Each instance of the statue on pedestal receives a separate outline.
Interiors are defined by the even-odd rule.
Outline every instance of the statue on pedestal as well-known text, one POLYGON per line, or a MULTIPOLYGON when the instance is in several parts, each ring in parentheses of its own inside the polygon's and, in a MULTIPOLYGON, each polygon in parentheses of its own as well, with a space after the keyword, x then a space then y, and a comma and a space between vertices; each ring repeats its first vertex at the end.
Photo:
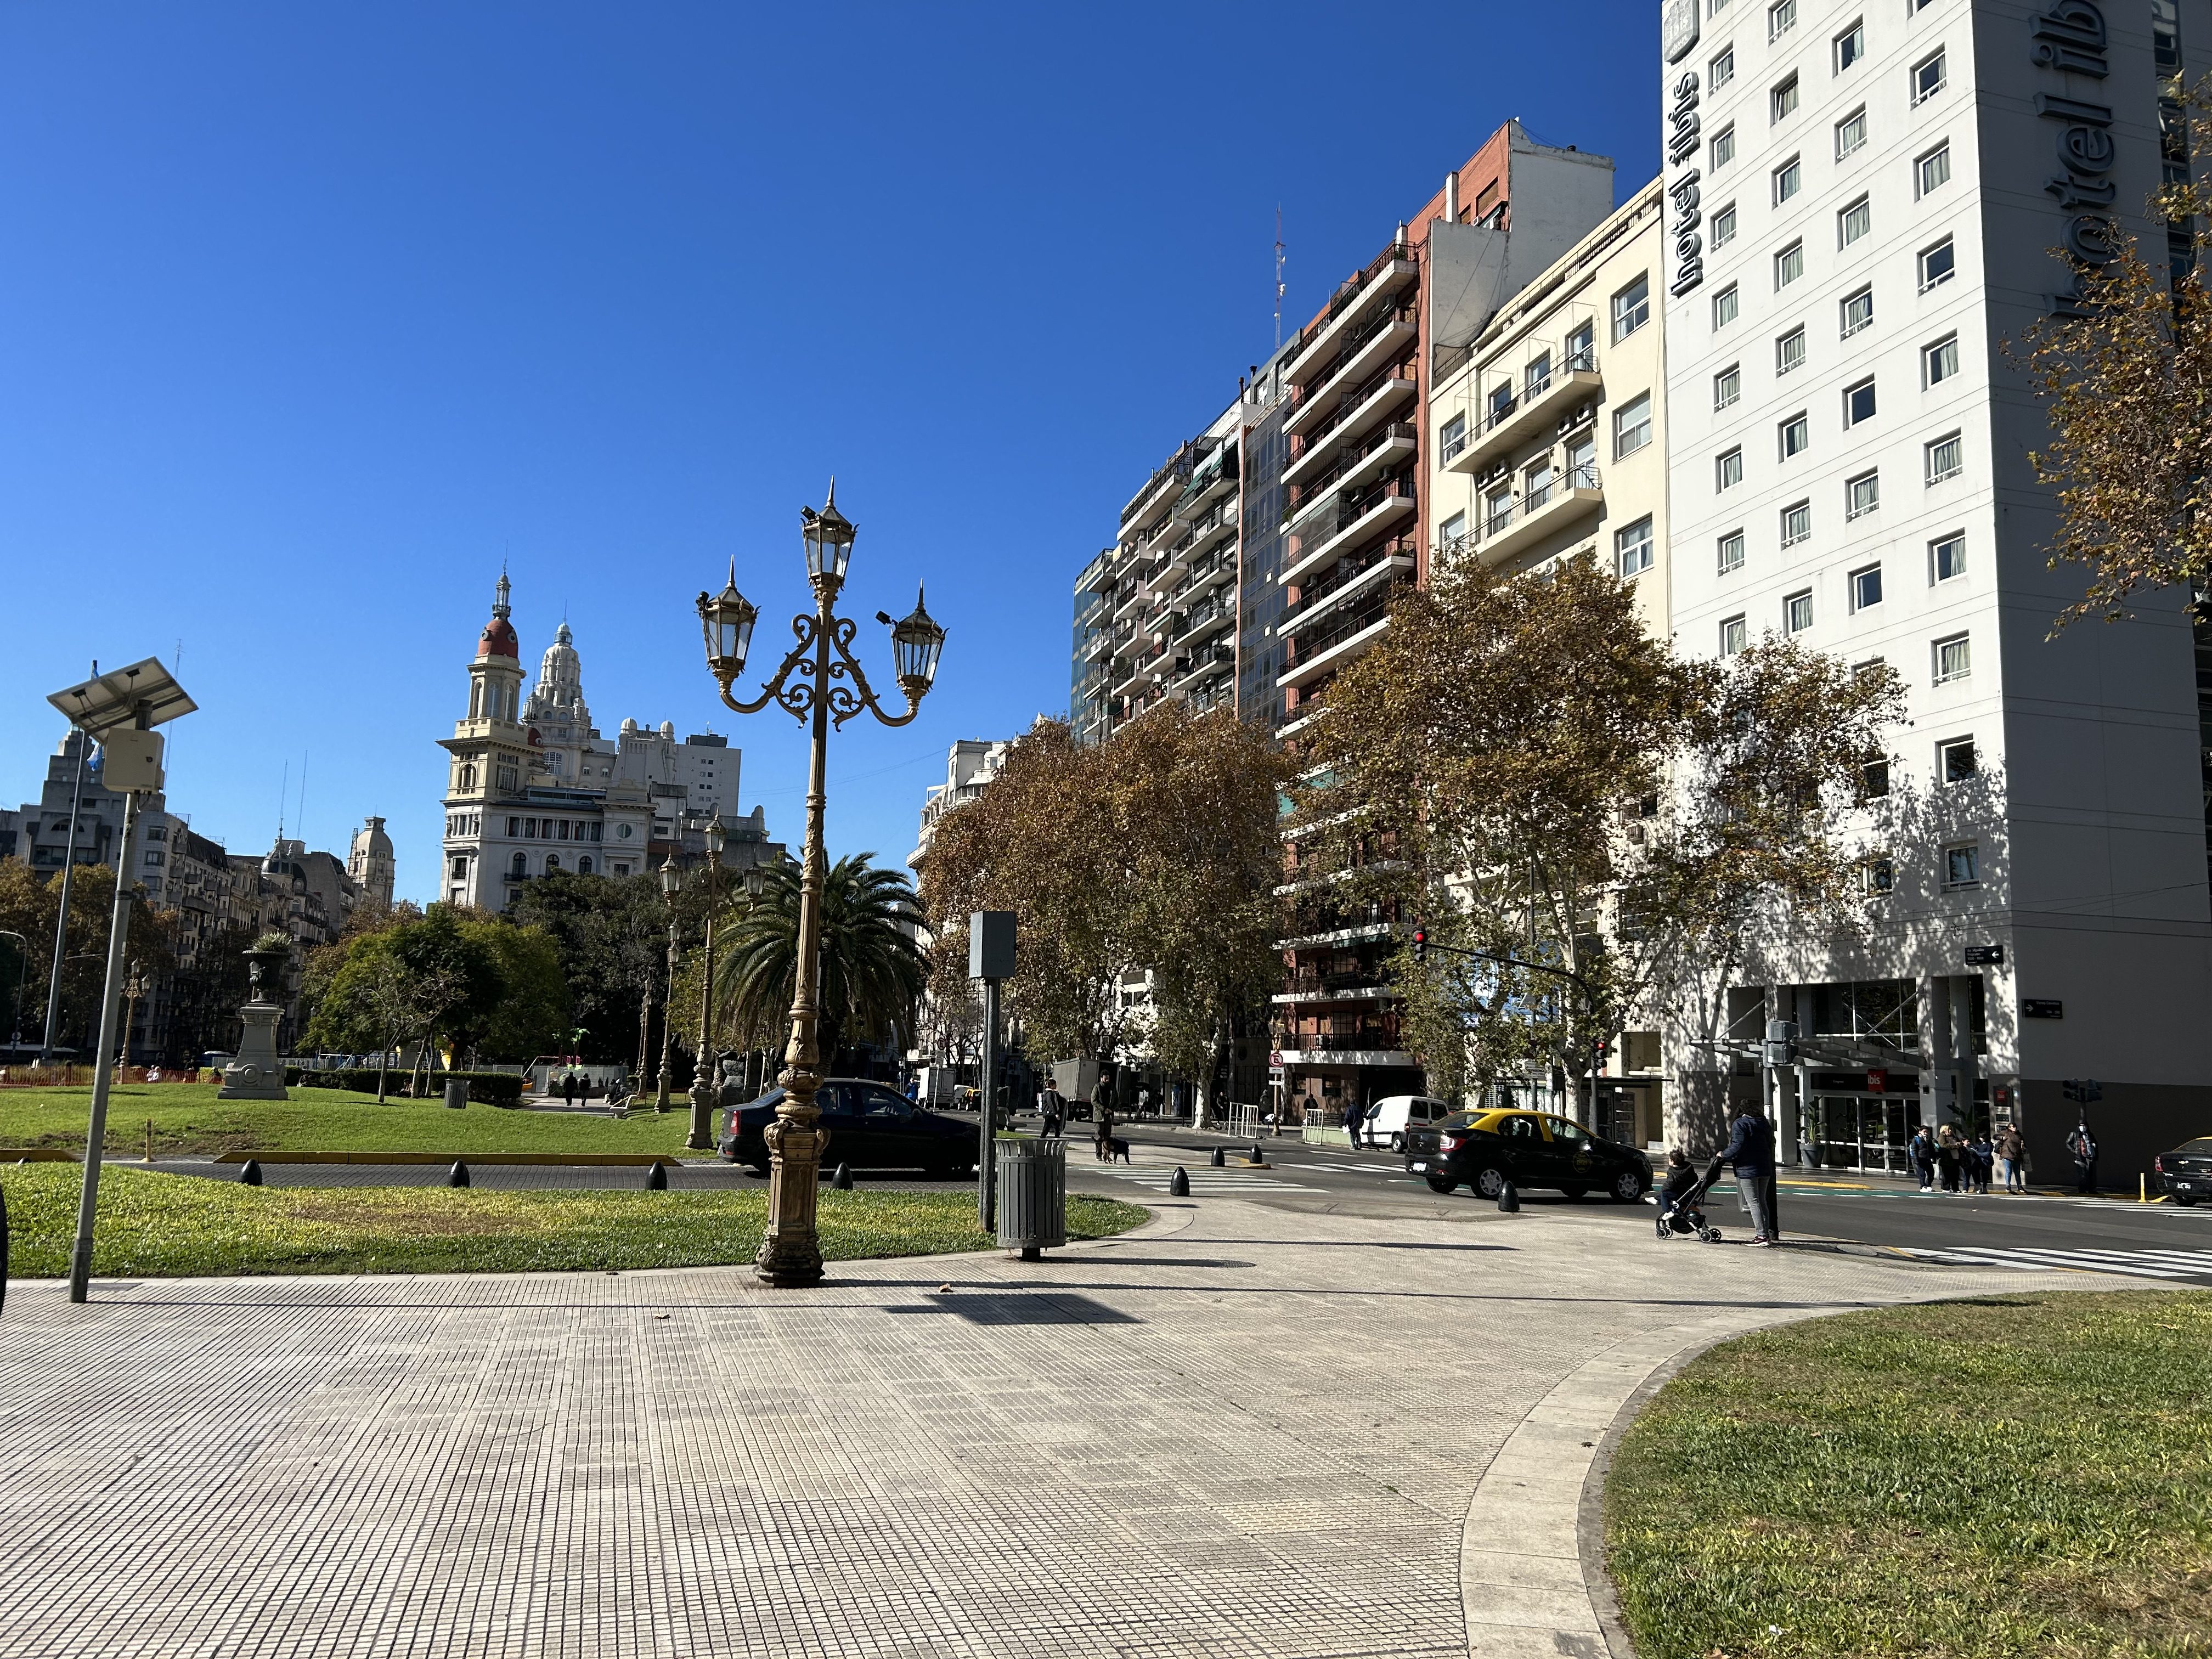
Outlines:
POLYGON ((264 963, 281 962, 287 953, 257 950, 246 951, 252 989, 250 1002, 239 1011, 243 1024, 236 1059, 223 1069, 224 1081, 217 1099, 289 1099, 283 1064, 277 1052, 276 1027, 283 1012, 281 1004, 269 1000, 263 987, 264 963))

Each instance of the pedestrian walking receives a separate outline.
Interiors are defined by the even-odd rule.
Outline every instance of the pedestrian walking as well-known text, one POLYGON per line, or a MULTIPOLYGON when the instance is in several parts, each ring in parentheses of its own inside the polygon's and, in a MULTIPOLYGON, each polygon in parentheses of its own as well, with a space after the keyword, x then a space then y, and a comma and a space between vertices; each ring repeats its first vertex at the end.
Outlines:
POLYGON ((576 1095, 576 1074, 571 1070, 563 1073, 562 1089, 564 1103, 570 1106, 574 1105, 576 1095))
POLYGON ((1731 1139, 1719 1157, 1735 1170, 1739 1199, 1753 1229, 1753 1245, 1767 1248, 1779 1243, 1775 1129, 1756 1103, 1747 1104, 1731 1127, 1731 1139))
POLYGON ((1111 1079, 1103 1070, 1089 1097, 1094 1124, 1111 1112, 1114 1100, 1114 1086, 1111 1079))
POLYGON ((1355 1150, 1361 1146, 1361 1133, 1367 1109, 1357 1102, 1346 1104, 1344 1112, 1344 1120, 1349 1146, 1355 1150))
POLYGON ((1970 1185, 1974 1193, 1985 1195, 1990 1190, 1994 1158, 1994 1145, 1989 1131, 1983 1129, 1978 1131, 1968 1148, 1970 1185))
POLYGON ((2086 1121, 2082 1120, 2067 1138, 2065 1146, 2075 1169, 2077 1191, 2086 1196, 2096 1193, 2096 1165, 2098 1156, 2098 1146, 2086 1121))
POLYGON ((2008 1194, 2024 1194, 2027 1190, 2027 1157, 2024 1138, 2015 1126, 2008 1124, 2000 1132, 1996 1141, 1996 1155, 2005 1192, 2008 1194))
POLYGON ((1063 1136, 1066 1102, 1054 1084, 1048 1082, 1038 1098, 1042 1121, 1041 1133, 1046 1139, 1063 1136))
POLYGON ((1110 1102, 1097 1108, 1094 1119, 1094 1153, 1097 1159, 1103 1162, 1109 1158, 1115 1125, 1114 1111, 1110 1102))
POLYGON ((1919 1189, 1923 1192, 1932 1190, 1936 1157, 1934 1139, 1927 1126, 1923 1125, 1916 1132, 1908 1144, 1908 1156, 1918 1179, 1919 1189))

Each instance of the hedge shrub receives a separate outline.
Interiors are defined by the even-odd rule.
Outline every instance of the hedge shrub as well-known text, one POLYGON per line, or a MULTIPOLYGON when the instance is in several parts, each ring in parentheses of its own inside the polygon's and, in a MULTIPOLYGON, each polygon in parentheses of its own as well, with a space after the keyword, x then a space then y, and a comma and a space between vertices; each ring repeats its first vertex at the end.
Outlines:
MULTIPOLYGON (((443 1082, 450 1077, 467 1079, 470 1102, 501 1107, 514 1107, 520 1103, 526 1079, 519 1073, 434 1071, 429 1074, 434 1089, 441 1091, 443 1082)), ((343 1090, 372 1094, 376 1092, 378 1073, 373 1068, 312 1071, 288 1067, 287 1082, 290 1086, 343 1090)), ((410 1073, 395 1067, 386 1073, 386 1096, 398 1095, 409 1081, 410 1073)))

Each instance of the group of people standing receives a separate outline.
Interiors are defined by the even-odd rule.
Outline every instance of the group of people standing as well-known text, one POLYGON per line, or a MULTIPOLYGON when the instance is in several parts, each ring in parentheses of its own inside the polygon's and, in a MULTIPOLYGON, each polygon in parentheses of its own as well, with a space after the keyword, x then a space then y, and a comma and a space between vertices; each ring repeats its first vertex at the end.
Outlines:
MULTIPOLYGON (((1953 1194, 1988 1194, 1995 1179, 2007 1194, 2026 1194, 2032 1163, 2023 1135, 2015 1125, 2003 1125, 1994 1133, 1984 1128, 1969 1138, 1957 1125, 1946 1123, 1934 1129, 1922 1125, 1908 1144, 1907 1153, 1922 1191, 1940 1190, 1953 1194)), ((2086 1125, 2068 1143, 2071 1152, 2076 1137, 2087 1138, 2086 1125)), ((2094 1177, 2094 1144, 2089 1163, 2094 1177)))

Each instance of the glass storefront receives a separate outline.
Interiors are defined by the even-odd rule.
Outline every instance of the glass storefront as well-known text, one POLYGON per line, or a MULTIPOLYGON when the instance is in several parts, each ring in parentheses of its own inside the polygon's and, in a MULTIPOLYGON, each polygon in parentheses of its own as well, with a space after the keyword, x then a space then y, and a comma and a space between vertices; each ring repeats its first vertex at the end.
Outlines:
POLYGON ((1904 1175, 1911 1173, 1907 1147, 1918 1122, 1917 1095, 1814 1092, 1809 1139, 1817 1145, 1820 1168, 1904 1175))

